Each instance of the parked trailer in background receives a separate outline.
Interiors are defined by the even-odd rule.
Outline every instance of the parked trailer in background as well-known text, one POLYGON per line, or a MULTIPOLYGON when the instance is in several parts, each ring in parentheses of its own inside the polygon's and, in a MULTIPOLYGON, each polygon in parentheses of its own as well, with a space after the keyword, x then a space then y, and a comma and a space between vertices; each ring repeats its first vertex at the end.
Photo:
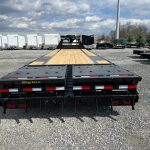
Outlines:
POLYGON ((19 35, 18 38, 18 48, 21 49, 25 49, 26 41, 25 36, 19 35))
POLYGON ((44 36, 44 49, 55 49, 58 45, 60 41, 60 35, 58 34, 44 34, 43 38, 44 36))
POLYGON ((83 44, 84 45, 90 45, 94 44, 94 35, 81 35, 81 41, 83 44))
POLYGON ((8 45, 8 49, 18 49, 19 48, 18 45, 18 34, 9 34, 7 35, 8 45))
POLYGON ((139 54, 144 58, 149 59, 150 59, 150 52, 146 52, 144 53, 139 54))
POLYGON ((0 49, 2 49, 2 35, 0 35, 0 49))
POLYGON ((7 49, 8 45, 8 40, 6 35, 2 35, 1 42, 2 40, 2 47, 3 49, 7 49))
POLYGON ((27 49, 38 49, 38 35, 36 34, 28 34, 26 35, 27 49))
POLYGON ((40 35, 38 35, 37 38, 38 44, 38 48, 41 49, 43 45, 43 37, 40 35))
POLYGON ((133 49, 133 54, 141 55, 142 53, 146 53, 150 52, 150 50, 146 49, 135 49, 134 51, 133 49))
POLYGON ((6 49, 8 47, 8 43, 7 36, 5 35, 0 35, 0 49, 6 49))

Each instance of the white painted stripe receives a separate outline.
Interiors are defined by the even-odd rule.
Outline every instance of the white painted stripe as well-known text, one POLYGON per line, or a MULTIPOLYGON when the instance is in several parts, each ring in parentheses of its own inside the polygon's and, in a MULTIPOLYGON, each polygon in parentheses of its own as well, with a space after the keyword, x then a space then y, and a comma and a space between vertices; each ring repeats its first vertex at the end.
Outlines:
POLYGON ((42 91, 42 88, 32 88, 32 91, 42 91))
POLYGON ((119 75, 109 75, 112 77, 117 77, 121 75, 119 75))
POLYGON ((75 86, 74 85, 73 90, 82 90, 82 86, 75 86))
POLYGON ((57 79, 57 77, 47 77, 50 79, 57 79))
POLYGON ((9 89, 9 92, 18 92, 18 89, 9 89))
POLYGON ((90 76, 80 76, 83 78, 90 78, 90 76))
POLYGON ((104 89, 104 86, 95 86, 96 91, 97 90, 101 90, 104 89))
POLYGON ((120 84, 119 89, 128 89, 128 85, 121 85, 120 84))
POLYGON ((28 78, 17 78, 20 80, 26 80, 28 78))
POLYGON ((62 91, 65 90, 65 87, 56 87, 56 90, 62 91))

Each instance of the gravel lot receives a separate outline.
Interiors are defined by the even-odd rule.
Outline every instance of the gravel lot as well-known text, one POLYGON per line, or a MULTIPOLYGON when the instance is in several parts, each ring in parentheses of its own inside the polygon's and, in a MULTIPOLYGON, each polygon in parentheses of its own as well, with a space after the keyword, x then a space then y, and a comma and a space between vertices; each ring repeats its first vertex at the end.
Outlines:
MULTIPOLYGON (((74 115, 73 111, 65 111, 63 114, 59 113, 59 108, 56 108, 53 110, 42 112, 37 111, 39 110, 30 110, 27 114, 22 110, 12 110, 8 111, 6 115, 2 114, 2 109, 0 109, 0 150, 48 150, 52 149, 57 150, 73 150, 71 149, 79 150, 85 150, 83 149, 93 150, 150 150, 150 61, 141 59, 137 56, 132 54, 132 50, 128 49, 123 50, 94 50, 94 52, 105 57, 107 59, 118 65, 122 66, 123 68, 128 69, 137 74, 143 77, 143 79, 140 83, 138 88, 140 95, 140 101, 135 107, 135 111, 131 111, 131 107, 114 107, 114 111, 112 113, 109 108, 103 108, 99 109, 99 112, 95 115, 94 111, 81 110, 78 112, 79 116, 74 115)), ((47 53, 47 51, 37 50, 39 51, 32 51, 22 50, 20 51, 0 51, 0 77, 8 73, 16 70, 31 61, 47 53)))

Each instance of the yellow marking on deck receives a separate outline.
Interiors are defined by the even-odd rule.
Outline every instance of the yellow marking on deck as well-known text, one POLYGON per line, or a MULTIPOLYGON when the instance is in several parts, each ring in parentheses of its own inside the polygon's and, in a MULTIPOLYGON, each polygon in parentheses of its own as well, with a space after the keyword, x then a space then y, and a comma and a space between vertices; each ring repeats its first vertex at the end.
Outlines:
POLYGON ((40 61, 39 61, 35 61, 30 64, 31 65, 43 65, 45 63, 40 61))
POLYGON ((97 56, 95 54, 85 49, 81 49, 89 56, 97 56))
POLYGON ((49 57, 50 56, 51 57, 55 55, 59 50, 57 49, 55 50, 54 50, 44 56, 45 57, 49 57))
POLYGON ((94 64, 94 62, 83 52, 79 49, 61 49, 58 53, 53 56, 46 64, 46 65, 63 64, 94 64))
POLYGON ((111 63, 105 60, 101 60, 96 62, 99 64, 109 64, 111 63))

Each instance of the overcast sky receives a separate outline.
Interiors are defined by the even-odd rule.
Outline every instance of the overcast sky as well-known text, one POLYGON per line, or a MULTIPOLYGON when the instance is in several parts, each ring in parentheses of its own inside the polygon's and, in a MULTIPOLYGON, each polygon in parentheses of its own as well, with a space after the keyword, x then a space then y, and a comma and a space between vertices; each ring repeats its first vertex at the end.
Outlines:
MULTIPOLYGON (((107 34, 113 29, 115 29, 116 10, 117 0, 0 0, 0 32, 44 32, 65 34, 103 34, 103 33, 107 34)), ((133 24, 143 24, 150 28, 150 0, 121 0, 121 24, 125 24, 130 21, 133 24)))

